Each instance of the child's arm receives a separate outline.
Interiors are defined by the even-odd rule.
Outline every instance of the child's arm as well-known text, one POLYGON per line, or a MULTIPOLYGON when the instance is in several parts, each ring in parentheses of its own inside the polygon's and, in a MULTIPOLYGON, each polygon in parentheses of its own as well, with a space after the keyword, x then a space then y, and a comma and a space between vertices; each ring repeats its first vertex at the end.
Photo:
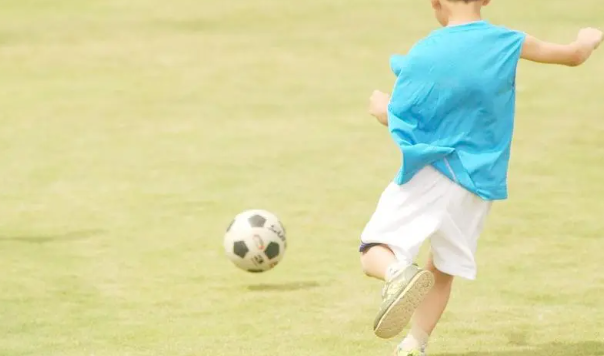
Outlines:
POLYGON ((556 64, 571 66, 577 66, 582 64, 590 57, 592 53, 599 45, 603 39, 603 33, 599 30, 591 28, 581 29, 576 40, 570 44, 566 45, 561 45, 543 41, 531 36, 527 36, 522 49, 521 58, 535 62, 541 63, 556 64))
POLYGON ((370 98, 369 113, 373 116, 384 126, 388 126, 388 106, 390 99, 390 95, 377 90, 375 90, 372 94, 370 98))

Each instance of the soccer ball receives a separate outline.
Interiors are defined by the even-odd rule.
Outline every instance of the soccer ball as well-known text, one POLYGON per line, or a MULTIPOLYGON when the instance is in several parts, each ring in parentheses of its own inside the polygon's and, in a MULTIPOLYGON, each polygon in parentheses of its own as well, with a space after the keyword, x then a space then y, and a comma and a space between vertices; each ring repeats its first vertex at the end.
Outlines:
POLYGON ((239 268, 252 273, 261 273, 270 270, 280 262, 284 255, 287 245, 286 241, 285 230, 279 219, 273 213, 263 210, 249 210, 243 212, 236 216, 227 229, 224 239, 224 246, 226 254, 231 261, 239 268))

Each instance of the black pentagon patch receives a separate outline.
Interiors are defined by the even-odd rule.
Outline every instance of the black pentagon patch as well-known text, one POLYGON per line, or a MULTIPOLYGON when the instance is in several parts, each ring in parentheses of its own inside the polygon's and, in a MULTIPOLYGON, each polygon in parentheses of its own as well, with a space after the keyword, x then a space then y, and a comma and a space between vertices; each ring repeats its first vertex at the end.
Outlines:
POLYGON ((231 228, 235 222, 235 220, 232 220, 230 224, 228 226, 226 231, 228 231, 226 232, 230 231, 231 228))
POLYGON ((248 269, 247 271, 251 273, 261 273, 265 271, 258 269, 257 269, 248 269))
POLYGON ((274 242, 270 242, 264 251, 266 255, 269 259, 272 259, 278 256, 279 254, 280 247, 278 243, 274 242))
POLYGON ((266 218, 260 215, 252 215, 248 220, 252 228, 253 227, 259 227, 257 228, 263 227, 266 222, 266 218))
POLYGON ((248 247, 247 246, 244 241, 238 241, 234 243, 233 248, 233 253, 241 258, 244 258, 245 256, 249 251, 248 247))

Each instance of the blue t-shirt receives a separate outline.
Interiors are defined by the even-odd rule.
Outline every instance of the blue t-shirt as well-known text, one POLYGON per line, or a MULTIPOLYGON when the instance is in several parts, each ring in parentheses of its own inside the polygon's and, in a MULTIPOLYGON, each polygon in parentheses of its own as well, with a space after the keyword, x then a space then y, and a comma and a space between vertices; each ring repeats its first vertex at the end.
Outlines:
POLYGON ((525 38, 523 33, 492 25, 484 21, 479 21, 462 25, 443 28, 435 31, 415 45, 406 56, 392 56, 391 67, 397 77, 389 106, 389 130, 394 140, 401 148, 403 155, 403 164, 395 180, 397 184, 405 184, 420 170, 426 166, 431 165, 457 183, 486 200, 507 199, 507 176, 515 113, 515 84, 516 70, 525 38))

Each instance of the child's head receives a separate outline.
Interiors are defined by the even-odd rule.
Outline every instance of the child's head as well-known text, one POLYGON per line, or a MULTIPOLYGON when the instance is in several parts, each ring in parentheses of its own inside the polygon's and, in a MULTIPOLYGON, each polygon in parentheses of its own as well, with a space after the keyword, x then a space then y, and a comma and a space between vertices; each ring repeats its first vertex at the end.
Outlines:
POLYGON ((432 6, 435 11, 436 18, 442 26, 447 26, 452 19, 458 19, 463 21, 464 18, 470 20, 476 17, 480 17, 481 8, 489 4, 491 0, 431 0, 432 6))

